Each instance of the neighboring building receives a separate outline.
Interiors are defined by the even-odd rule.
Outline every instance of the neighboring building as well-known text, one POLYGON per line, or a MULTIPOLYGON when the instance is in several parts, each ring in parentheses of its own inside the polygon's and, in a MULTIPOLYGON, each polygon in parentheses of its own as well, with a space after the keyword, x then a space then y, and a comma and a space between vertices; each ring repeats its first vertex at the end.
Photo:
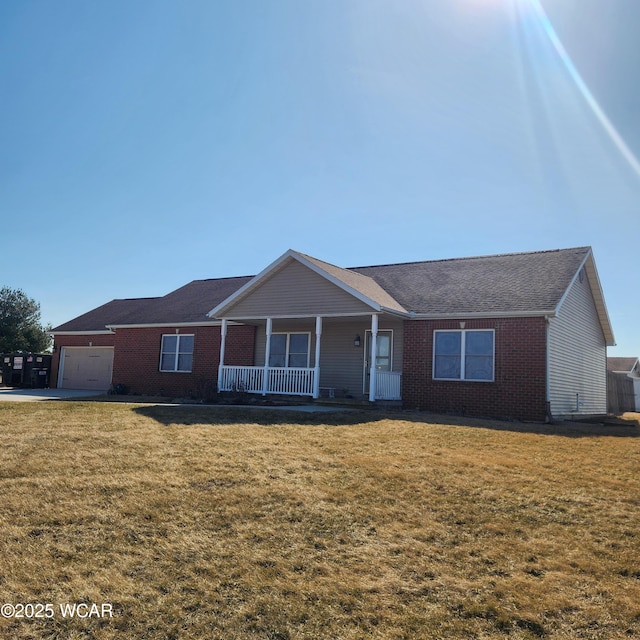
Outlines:
POLYGON ((622 407, 623 410, 640 411, 640 360, 636 357, 607 357, 607 370, 612 374, 630 379, 633 386, 625 385, 617 385, 615 386, 629 387, 630 391, 627 395, 634 397, 625 398, 622 404, 627 406, 622 407))
POLYGON ((54 363, 58 387, 107 389, 111 383, 125 385, 131 392, 197 396, 215 388, 224 391, 240 389, 249 393, 349 397, 377 401, 395 401, 410 409, 535 420, 577 414, 602 414, 606 412, 606 347, 615 344, 591 248, 581 248, 343 269, 290 249, 256 276, 195 281, 161 298, 115 300, 54 329, 55 346, 54 363))

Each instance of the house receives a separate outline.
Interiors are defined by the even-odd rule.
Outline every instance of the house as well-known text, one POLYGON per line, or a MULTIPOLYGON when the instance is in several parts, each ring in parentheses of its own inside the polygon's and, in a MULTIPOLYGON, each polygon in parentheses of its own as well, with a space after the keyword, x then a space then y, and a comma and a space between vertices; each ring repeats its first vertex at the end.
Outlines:
POLYGON ((636 357, 607 357, 607 369, 610 375, 610 391, 619 391, 628 388, 627 396, 621 403, 617 398, 615 402, 610 401, 610 405, 615 404, 622 405, 619 409, 640 412, 640 360, 636 357), (625 379, 624 383, 615 379, 619 377, 625 379), (630 379, 631 383, 626 382, 626 379, 630 379))
POLYGON ((208 391, 242 390, 248 393, 349 397, 377 402, 392 401, 410 409, 535 420, 578 414, 606 413, 606 349, 614 339, 591 247, 349 268, 342 268, 290 249, 255 276, 195 281, 163 297, 115 300, 54 329, 54 372, 59 387, 106 389, 111 383, 125 385, 131 392, 176 395, 204 395, 208 391))

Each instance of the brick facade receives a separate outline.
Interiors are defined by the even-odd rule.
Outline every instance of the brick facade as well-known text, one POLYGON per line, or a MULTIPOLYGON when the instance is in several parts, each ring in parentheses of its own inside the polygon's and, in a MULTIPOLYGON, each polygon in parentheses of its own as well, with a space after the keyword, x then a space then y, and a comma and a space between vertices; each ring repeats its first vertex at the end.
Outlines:
MULTIPOLYGON (((113 383, 126 385, 130 393, 201 398, 210 395, 217 388, 217 380, 221 339, 221 331, 219 326, 204 326, 200 327, 165 327, 117 329, 113 373, 113 383), (191 373, 173 372, 160 372, 159 367, 162 336, 166 334, 174 335, 178 332, 183 335, 194 335, 194 349, 191 373)), ((225 346, 225 364, 238 365, 253 365, 255 335, 255 326, 229 326, 225 346)))
MULTIPOLYGON (((114 355, 112 383, 125 385, 130 393, 201 398, 209 395, 216 390, 221 338, 220 326, 182 327, 169 326, 146 328, 118 328, 115 334, 74 336, 57 334, 55 339, 56 349, 53 355, 51 387, 56 387, 61 347, 115 346, 114 355), (162 335, 167 334, 175 335, 177 332, 195 336, 192 373, 163 372, 159 370, 162 335)), ((225 348, 225 364, 253 366, 255 338, 255 326, 229 326, 225 348)))
POLYGON ((494 382, 448 381, 434 380, 432 374, 434 329, 461 329, 459 320, 417 320, 405 322, 404 337, 403 384, 402 395, 405 408, 481 416, 514 418, 528 420, 543 421, 546 416, 546 320, 541 317, 529 318, 507 318, 464 320, 464 329, 495 329, 495 361, 494 382))

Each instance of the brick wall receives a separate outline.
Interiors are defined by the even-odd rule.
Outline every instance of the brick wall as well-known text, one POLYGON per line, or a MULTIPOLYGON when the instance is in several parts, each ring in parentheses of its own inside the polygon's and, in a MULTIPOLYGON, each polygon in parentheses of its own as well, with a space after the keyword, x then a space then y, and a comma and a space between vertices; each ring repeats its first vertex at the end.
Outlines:
POLYGON ((432 372, 433 352, 433 332, 437 329, 461 329, 459 320, 436 321, 406 321, 404 332, 403 389, 403 403, 406 408, 469 415, 543 421, 546 416, 546 322, 544 318, 510 318, 500 319, 465 320, 465 329, 495 329, 495 382, 445 381, 433 380, 432 372))
POLYGON ((115 334, 109 334, 105 335, 54 335, 54 351, 52 355, 52 361, 50 383, 50 388, 57 388, 57 380, 59 369, 61 351, 62 347, 87 347, 114 346, 115 342, 115 334))
MULTIPOLYGON (((176 327, 117 329, 116 334, 113 374, 113 384, 125 384, 131 393, 201 398, 211 394, 216 389, 221 338, 220 326, 206 326, 202 327, 178 327, 180 335, 194 335, 194 348, 192 372, 188 373, 159 371, 162 334, 176 335, 176 327)), ((253 365, 255 334, 255 326, 228 326, 225 350, 225 364, 238 365, 253 365)))

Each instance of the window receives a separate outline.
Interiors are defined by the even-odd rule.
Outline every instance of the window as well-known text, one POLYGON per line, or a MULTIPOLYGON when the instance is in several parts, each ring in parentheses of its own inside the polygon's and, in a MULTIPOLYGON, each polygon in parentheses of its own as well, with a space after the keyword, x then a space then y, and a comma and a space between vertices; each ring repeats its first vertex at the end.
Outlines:
POLYGON ((167 372, 192 372, 192 366, 194 343, 194 335, 176 335, 163 335, 162 340, 160 364, 160 371, 167 372))
POLYGON ((309 350, 310 334, 306 333, 279 333, 271 335, 269 362, 269 367, 280 367, 307 368, 309 361, 309 350))
POLYGON ((494 330, 462 330, 454 331, 436 330, 434 334, 434 352, 433 375, 434 379, 453 380, 494 381, 494 330))

